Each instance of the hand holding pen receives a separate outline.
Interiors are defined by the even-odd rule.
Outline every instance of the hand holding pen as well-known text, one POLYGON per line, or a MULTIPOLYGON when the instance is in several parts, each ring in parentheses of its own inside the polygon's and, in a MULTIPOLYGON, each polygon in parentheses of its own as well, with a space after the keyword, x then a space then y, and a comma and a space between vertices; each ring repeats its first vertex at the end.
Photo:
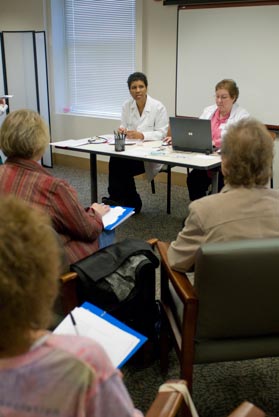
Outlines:
POLYGON ((123 134, 127 135, 127 129, 123 127, 119 127, 117 132, 121 134, 123 134))
POLYGON ((122 140, 126 141, 125 140, 127 135, 127 129, 123 128, 119 128, 117 132, 114 131, 114 135, 115 139, 122 140))
POLYGON ((108 212, 110 211, 110 206, 108 205, 96 203, 93 203, 91 206, 92 209, 96 212, 102 217, 108 212))

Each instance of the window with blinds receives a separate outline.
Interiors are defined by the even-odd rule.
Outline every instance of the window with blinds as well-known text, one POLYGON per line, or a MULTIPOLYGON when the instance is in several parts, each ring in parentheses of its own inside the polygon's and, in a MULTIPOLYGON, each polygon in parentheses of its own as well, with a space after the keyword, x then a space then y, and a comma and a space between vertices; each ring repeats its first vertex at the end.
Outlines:
POLYGON ((79 114, 90 114, 100 117, 114 118, 120 116, 122 105, 128 95, 127 79, 130 73, 135 72, 136 58, 136 0, 64 0, 65 38, 66 70, 66 78, 65 83, 67 92, 69 112, 79 114))

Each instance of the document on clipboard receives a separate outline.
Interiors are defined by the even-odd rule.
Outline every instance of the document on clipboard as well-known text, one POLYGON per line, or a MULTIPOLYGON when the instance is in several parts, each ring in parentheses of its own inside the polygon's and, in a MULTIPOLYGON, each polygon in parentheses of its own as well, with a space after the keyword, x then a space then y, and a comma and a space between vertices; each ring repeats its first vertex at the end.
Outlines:
POLYGON ((125 324, 116 319, 105 311, 88 302, 84 302, 81 307, 77 307, 55 328, 54 333, 59 334, 67 334, 85 336, 93 339, 101 345, 106 351, 112 362, 115 367, 119 368, 146 342, 147 338, 129 327, 125 324))
POLYGON ((119 206, 110 206, 110 211, 105 214, 102 218, 105 230, 112 230, 118 226, 123 222, 133 215, 135 212, 135 208, 119 206))

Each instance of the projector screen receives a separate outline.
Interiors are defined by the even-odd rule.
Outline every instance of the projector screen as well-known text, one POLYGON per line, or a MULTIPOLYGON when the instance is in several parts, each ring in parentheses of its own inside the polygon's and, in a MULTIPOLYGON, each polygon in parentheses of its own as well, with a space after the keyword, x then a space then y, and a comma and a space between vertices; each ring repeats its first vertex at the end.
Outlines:
POLYGON ((230 7, 218 8, 194 9, 178 8, 177 57, 176 110, 176 116, 194 116, 199 117, 206 106, 214 103, 215 87, 216 83, 225 78, 235 79, 240 91, 238 103, 243 107, 254 117, 274 128, 279 129, 279 5, 266 5, 264 6, 230 7))

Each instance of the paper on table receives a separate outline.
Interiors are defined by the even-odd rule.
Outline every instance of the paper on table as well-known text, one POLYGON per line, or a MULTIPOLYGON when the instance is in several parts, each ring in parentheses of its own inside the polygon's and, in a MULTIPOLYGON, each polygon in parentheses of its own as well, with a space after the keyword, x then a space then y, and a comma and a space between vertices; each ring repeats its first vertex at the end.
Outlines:
POLYGON ((85 139, 69 140, 55 142, 51 142, 50 145, 60 147, 76 147, 84 145, 90 143, 88 142, 90 138, 83 138, 85 139))
POLYGON ((74 327, 69 314, 53 332, 57 334, 67 334, 76 335, 75 327, 77 328, 79 335, 91 338, 100 344, 106 351, 115 367, 119 366, 136 346, 139 343, 140 339, 133 335, 107 321, 103 318, 82 307, 77 307, 72 311, 76 324, 74 327))

